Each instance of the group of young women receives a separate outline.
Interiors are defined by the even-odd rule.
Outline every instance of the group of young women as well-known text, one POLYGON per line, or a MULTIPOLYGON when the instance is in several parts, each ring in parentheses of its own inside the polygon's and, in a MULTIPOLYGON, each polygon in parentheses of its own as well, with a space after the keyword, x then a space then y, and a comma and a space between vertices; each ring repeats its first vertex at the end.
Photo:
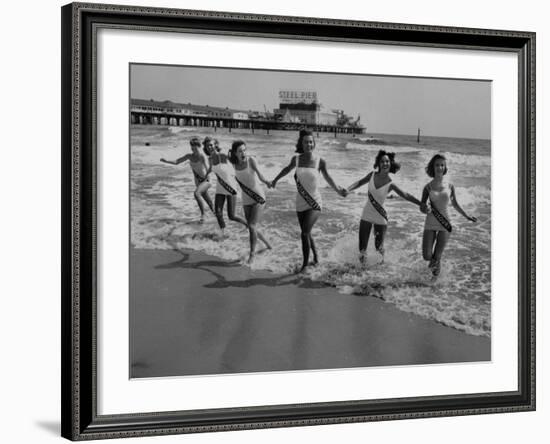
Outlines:
POLYGON ((329 173, 326 161, 315 154, 315 138, 310 130, 301 130, 297 141, 295 154, 277 176, 270 182, 262 174, 254 158, 247 155, 245 142, 239 139, 233 143, 228 155, 221 153, 217 141, 207 136, 202 143, 204 153, 200 153, 201 141, 193 137, 190 142, 192 152, 172 162, 161 158, 162 162, 177 165, 188 160, 195 178, 196 189, 194 194, 200 209, 202 222, 204 218, 205 204, 214 212, 222 232, 226 226, 223 216, 223 208, 227 200, 227 218, 248 227, 250 237, 250 251, 249 262, 253 261, 258 238, 270 249, 270 245, 257 228, 266 200, 265 193, 260 181, 270 188, 275 188, 279 180, 295 169, 296 195, 296 211, 300 227, 303 259, 300 271, 320 261, 311 230, 321 214, 322 204, 319 179, 320 174, 339 196, 345 197, 356 189, 368 183, 367 199, 361 218, 359 229, 359 256, 361 263, 365 263, 367 245, 372 230, 374 234, 375 249, 383 256, 388 217, 383 203, 391 190, 406 200, 419 206, 420 211, 426 214, 422 246, 424 260, 428 261, 434 279, 440 274, 442 255, 452 230, 448 212, 449 202, 462 216, 475 223, 477 218, 468 215, 459 205, 453 185, 444 180, 447 170, 446 158, 440 154, 434 155, 426 167, 426 172, 432 180, 424 187, 421 200, 403 191, 393 183, 390 174, 398 173, 400 166, 395 160, 395 153, 380 150, 375 159, 373 170, 347 188, 337 186, 329 173), (213 206, 207 191, 210 185, 209 175, 212 171, 216 177, 216 192, 213 206), (235 214, 238 187, 241 191, 245 220, 235 214))

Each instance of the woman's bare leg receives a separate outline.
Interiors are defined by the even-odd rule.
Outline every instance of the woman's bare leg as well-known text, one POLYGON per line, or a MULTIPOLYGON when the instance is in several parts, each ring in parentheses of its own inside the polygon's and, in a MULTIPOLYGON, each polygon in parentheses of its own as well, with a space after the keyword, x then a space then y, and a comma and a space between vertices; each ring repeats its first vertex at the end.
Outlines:
POLYGON ((384 256, 385 252, 384 245, 385 236, 387 228, 387 225, 379 225, 375 224, 374 227, 375 249, 382 255, 382 263, 384 260, 384 256))
POLYGON ((450 237, 450 233, 446 231, 438 231, 436 235, 436 239, 432 257, 433 264, 432 265, 432 274, 436 277, 440 274, 441 266, 441 258, 444 250, 450 237))
POLYGON ((436 231, 430 230, 426 230, 423 232, 422 249, 423 259, 427 261, 431 261, 433 256, 433 250, 436 237, 436 231))
POLYGON ((222 231, 226 228, 225 222, 223 216, 223 209, 225 202, 225 198, 227 197, 223 194, 216 194, 215 197, 215 213, 218 223, 219 226, 222 231))
POLYGON ((194 193, 195 198, 201 209, 201 214, 204 214, 204 206, 201 201, 202 198, 207 204, 212 212, 215 212, 211 199, 208 193, 208 189, 212 186, 208 180, 205 180, 198 185, 194 193))
POLYGON ((361 219, 360 223, 359 232, 359 246, 360 262, 364 264, 366 257, 366 253, 367 247, 372 225, 371 223, 361 219))
POLYGON ((210 197, 207 190, 206 190, 202 192, 201 196, 204 200, 212 212, 214 213, 214 206, 210 197))
POLYGON ((236 222, 240 223, 245 226, 247 227, 247 222, 243 219, 240 217, 236 216, 235 212, 237 199, 236 196, 232 195, 230 196, 226 196, 227 198, 227 214, 229 219, 236 222))
MULTIPOLYGON (((309 255, 312 248, 312 243, 313 239, 311 235, 311 231, 313 227, 320 215, 319 211, 311 209, 297 213, 298 218, 301 230, 301 235, 303 259, 302 268, 301 266, 300 272, 304 270, 308 266, 309 262, 309 255)), ((314 253, 314 260, 318 261, 317 252, 313 243, 314 253)))

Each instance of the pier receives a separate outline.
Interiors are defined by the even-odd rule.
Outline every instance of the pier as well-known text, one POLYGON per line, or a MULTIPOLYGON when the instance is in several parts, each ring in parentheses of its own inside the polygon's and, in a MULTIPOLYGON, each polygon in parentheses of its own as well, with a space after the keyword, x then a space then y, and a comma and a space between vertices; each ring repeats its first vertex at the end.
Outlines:
POLYGON ((131 124, 156 125, 180 126, 203 127, 233 129, 266 130, 278 130, 297 131, 305 126, 312 131, 317 132, 341 134, 363 134, 364 128, 338 126, 336 125, 322 125, 308 124, 293 122, 280 122, 272 120, 246 120, 227 118, 221 119, 207 116, 195 117, 183 116, 175 114, 164 113, 131 112, 131 124))
POLYGON ((136 125, 160 125, 190 127, 224 128, 231 132, 232 129, 257 130, 264 130, 268 133, 272 130, 295 131, 305 127, 315 132, 332 133, 336 136, 340 134, 363 134, 365 130, 363 126, 350 124, 340 125, 335 114, 331 115, 332 119, 321 119, 318 107, 313 110, 303 111, 285 109, 283 113, 263 113, 256 111, 247 111, 202 105, 176 103, 169 101, 162 101, 131 99, 130 112, 130 123, 136 125), (295 116, 301 111, 301 120, 295 116))

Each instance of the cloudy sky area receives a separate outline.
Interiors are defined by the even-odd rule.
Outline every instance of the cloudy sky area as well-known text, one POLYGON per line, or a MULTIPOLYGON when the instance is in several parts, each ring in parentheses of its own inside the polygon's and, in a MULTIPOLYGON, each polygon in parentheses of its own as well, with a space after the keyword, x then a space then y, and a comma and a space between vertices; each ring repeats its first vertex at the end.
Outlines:
POLYGON ((367 133, 416 134, 419 127, 424 135, 489 139, 491 135, 491 82, 485 81, 440 79, 297 72, 149 65, 135 65, 130 66, 131 98, 149 99, 225 107, 247 110, 270 111, 278 107, 278 90, 315 90, 320 102, 329 109, 341 109, 353 117, 361 116, 361 123, 367 127, 367 133))

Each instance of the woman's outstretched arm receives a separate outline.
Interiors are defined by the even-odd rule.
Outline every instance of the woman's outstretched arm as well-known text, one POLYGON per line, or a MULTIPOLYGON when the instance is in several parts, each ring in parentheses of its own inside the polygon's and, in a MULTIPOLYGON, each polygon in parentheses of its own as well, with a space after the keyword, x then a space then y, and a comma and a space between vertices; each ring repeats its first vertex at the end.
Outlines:
POLYGON ((423 189, 422 195, 421 197, 420 208, 421 212, 425 213, 426 215, 428 212, 428 207, 427 203, 429 196, 429 192, 428 185, 426 185, 423 189))
POLYGON ((271 187, 274 188, 279 180, 285 176, 296 167, 296 157, 292 157, 292 158, 289 164, 281 170, 281 171, 275 178, 271 183, 271 187))
POLYGON ((401 190, 398 186, 392 183, 390 185, 390 191, 392 190, 394 191, 400 196, 406 200, 419 206, 421 206, 421 202, 417 198, 410 194, 401 190))
POLYGON ((365 176, 359 180, 355 182, 347 188, 347 192, 351 192, 369 182, 372 176, 372 171, 365 176))
POLYGON ((174 161, 167 160, 163 158, 160 159, 161 162, 174 165, 177 165, 186 161, 190 159, 191 158, 191 154, 187 154, 179 158, 174 161))
POLYGON ((454 208, 464 217, 472 222, 476 222, 478 218, 471 216, 469 216, 462 208, 459 204, 456 198, 456 196, 455 189, 453 185, 450 185, 451 191, 451 202, 454 208))
POLYGON ((263 175, 259 169, 259 168, 255 159, 251 157, 250 160, 250 164, 252 168, 256 173, 258 177, 263 183, 269 187, 271 186, 271 182, 268 181, 263 175))
POLYGON ((324 159, 320 159, 319 168, 325 179, 330 186, 339 194, 344 197, 347 195, 347 190, 346 190, 341 187, 337 186, 333 179, 330 175, 327 168, 326 163, 324 159))

